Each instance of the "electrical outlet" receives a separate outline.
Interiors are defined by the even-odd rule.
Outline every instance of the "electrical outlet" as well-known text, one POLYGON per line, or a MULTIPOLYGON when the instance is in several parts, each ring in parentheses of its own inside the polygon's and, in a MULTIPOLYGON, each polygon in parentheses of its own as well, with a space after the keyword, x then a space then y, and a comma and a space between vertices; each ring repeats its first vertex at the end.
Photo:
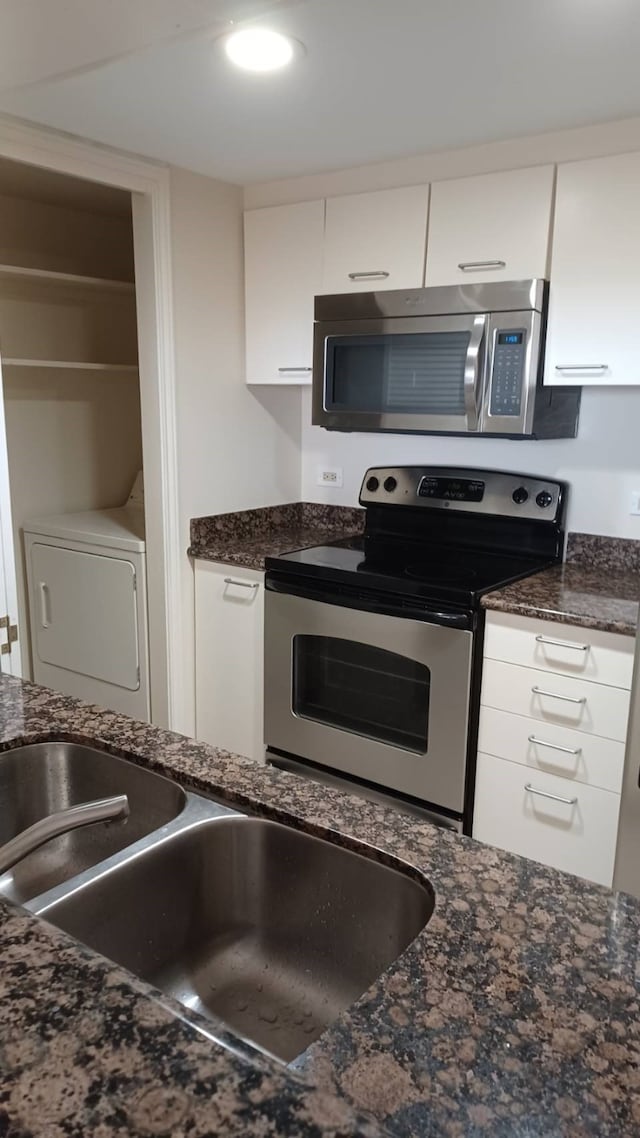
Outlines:
POLYGON ((640 491, 636 490, 631 493, 630 504, 630 508, 629 512, 633 515, 640 515, 640 491))
POLYGON ((321 486, 328 486, 336 488, 343 486, 343 472, 342 468, 331 468, 317 467, 317 484, 321 486))

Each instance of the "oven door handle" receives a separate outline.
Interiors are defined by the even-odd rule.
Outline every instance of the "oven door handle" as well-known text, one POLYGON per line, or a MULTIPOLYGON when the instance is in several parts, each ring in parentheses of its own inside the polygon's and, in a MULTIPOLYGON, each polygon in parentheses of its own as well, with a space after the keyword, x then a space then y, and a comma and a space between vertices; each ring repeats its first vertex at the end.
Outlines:
POLYGON ((401 599, 378 594, 374 596, 356 591, 347 590, 339 586, 324 588, 315 588, 289 580, 285 580, 267 574, 265 582, 265 590, 301 598, 306 600, 329 604, 346 608, 405 619, 416 620, 429 624, 469 630, 473 627, 473 614, 466 611, 436 611, 428 609, 418 601, 413 604, 411 598, 401 599))

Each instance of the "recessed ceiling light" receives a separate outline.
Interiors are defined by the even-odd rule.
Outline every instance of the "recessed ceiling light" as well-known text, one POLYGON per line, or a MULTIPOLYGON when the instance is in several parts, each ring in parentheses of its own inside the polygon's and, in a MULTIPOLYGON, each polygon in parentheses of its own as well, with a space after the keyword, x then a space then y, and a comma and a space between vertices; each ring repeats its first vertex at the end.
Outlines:
POLYGON ((227 37, 225 41, 225 50, 228 57, 232 62, 242 69, 259 72, 265 72, 279 69, 289 64, 293 59, 296 52, 297 43, 288 37, 272 30, 264 28, 252 27, 238 30, 227 37))

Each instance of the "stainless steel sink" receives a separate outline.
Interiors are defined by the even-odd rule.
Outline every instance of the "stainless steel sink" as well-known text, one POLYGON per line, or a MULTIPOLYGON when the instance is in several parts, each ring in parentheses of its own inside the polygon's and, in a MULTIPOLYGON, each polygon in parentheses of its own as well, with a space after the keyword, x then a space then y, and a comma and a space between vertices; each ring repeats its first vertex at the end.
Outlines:
POLYGON ((430 887, 395 869, 341 847, 269 821, 237 815, 198 822, 137 853, 40 911, 47 920, 199 1013, 224 1021, 236 1034, 287 1062, 299 1054, 398 957, 428 922, 435 904, 430 887))
POLYGON ((15 748, 0 754, 0 846, 42 818, 76 804, 112 795, 127 794, 130 812, 126 820, 93 826, 61 835, 27 856, 0 878, 0 892, 20 902, 29 900, 93 866, 177 817, 184 808, 186 797, 182 789, 167 779, 127 761, 90 747, 64 742, 51 742, 15 748))

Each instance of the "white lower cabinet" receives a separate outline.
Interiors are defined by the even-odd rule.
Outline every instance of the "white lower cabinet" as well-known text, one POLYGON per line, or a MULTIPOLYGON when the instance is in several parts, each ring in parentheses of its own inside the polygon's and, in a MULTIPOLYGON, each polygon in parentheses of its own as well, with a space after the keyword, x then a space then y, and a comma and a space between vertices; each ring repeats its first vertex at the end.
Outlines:
POLYGON ((263 671, 264 572, 204 561, 195 561, 196 716, 196 738, 220 748, 261 761, 264 757, 263 734, 263 671))
POLYGON ((509 615, 489 612, 486 624, 473 829, 475 839, 607 886, 612 884, 629 707, 634 639, 509 615))
POLYGON ((511 852, 607 886, 611 886, 615 855, 620 795, 539 771, 534 772, 518 764, 480 752, 478 762, 473 835, 480 840, 511 852))

